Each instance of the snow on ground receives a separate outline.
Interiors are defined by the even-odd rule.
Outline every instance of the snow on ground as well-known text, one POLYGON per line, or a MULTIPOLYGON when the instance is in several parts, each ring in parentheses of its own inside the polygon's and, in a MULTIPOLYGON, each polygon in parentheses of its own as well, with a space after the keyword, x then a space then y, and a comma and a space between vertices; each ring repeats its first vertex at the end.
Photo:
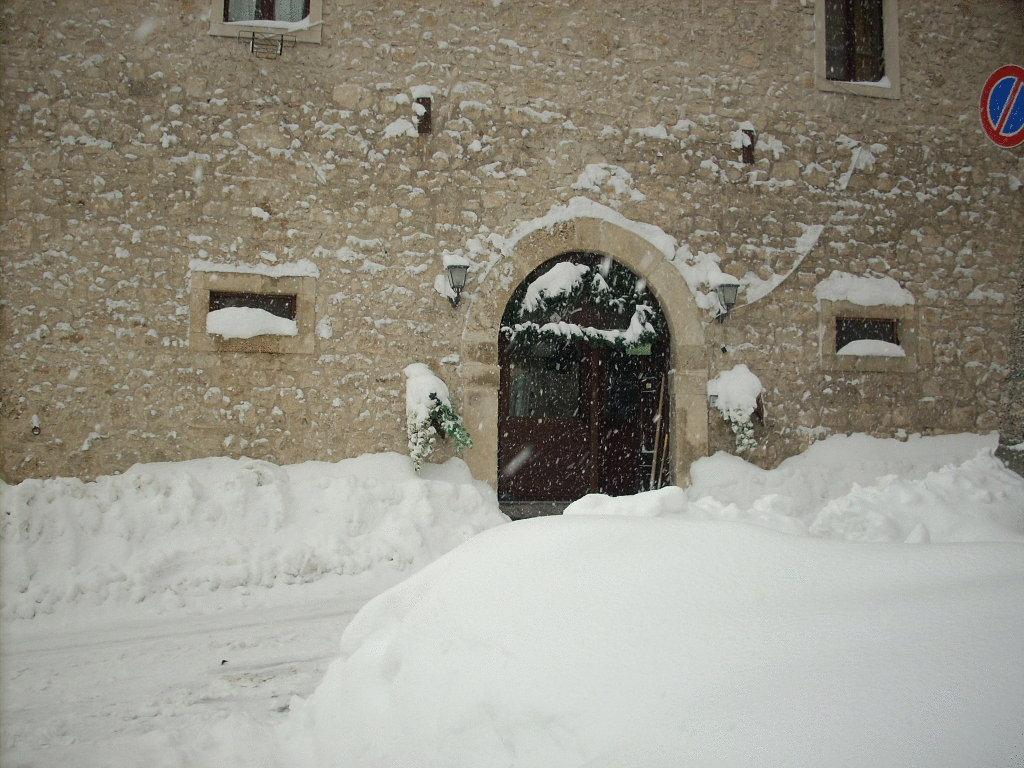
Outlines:
MULTIPOLYGON (((649 766, 921 766, 1012 765, 1024 749, 1024 666, 1024 547, 1018 543, 923 547, 860 545, 790 536, 745 525, 667 518, 611 517, 538 518, 490 529, 369 604, 353 620, 342 639, 342 653, 311 697, 295 704, 278 743, 280 765, 358 768, 362 766, 649 766)), ((211 758, 223 765, 236 765, 214 745, 211 751, 181 753, 181 765, 211 758)))
MULTIPOLYGON (((162 744, 172 733, 192 744, 202 743, 209 728, 234 719, 266 723, 280 717, 294 695, 308 696, 337 654, 337 639, 352 616, 380 587, 380 580, 330 575, 315 583, 279 586, 271 590, 225 590, 193 603, 188 611, 169 611, 163 615, 144 614, 135 606, 110 606, 79 613, 68 611, 25 621, 4 620, 2 640, 2 748, 0 764, 8 768, 160 768, 169 749, 154 748, 151 761, 142 756, 148 744, 162 744)), ((250 755, 250 767, 259 765, 258 756, 250 755)))
POLYGON ((1024 750, 1024 587, 1024 482, 993 459, 995 434, 884 440, 856 435, 831 437, 768 472, 723 453, 694 463, 691 486, 627 498, 585 497, 566 516, 501 525, 492 494, 471 480, 461 462, 424 468, 418 481, 405 458, 392 455, 284 467, 223 459, 144 466, 92 484, 50 479, 4 489, 3 574, 3 764, 13 766, 289 766, 656 766, 701 765, 860 766, 1010 765, 1024 750), (494 525, 374 599, 352 620, 360 603, 452 545, 494 525), (12 584, 7 571, 32 574, 25 593, 12 584), (326 567, 344 561, 368 566, 352 570, 326 567))
POLYGON ((691 466, 691 484, 685 489, 670 487, 635 497, 611 498, 597 494, 584 497, 565 510, 567 515, 624 514, 635 516, 676 516, 700 520, 742 521, 786 532, 856 541, 889 542, 1024 541, 1024 479, 1005 468, 993 454, 999 437, 993 433, 986 435, 913 436, 905 442, 862 435, 832 436, 767 471, 724 452, 699 460, 691 466))
POLYGON ((129 602, 159 608, 186 605, 213 591, 313 581, 329 574, 377 573, 386 587, 484 529, 508 520, 498 509, 494 492, 485 484, 472 479, 465 464, 457 459, 440 466, 427 466, 417 478, 407 457, 380 453, 333 463, 313 462, 284 466, 248 459, 213 458, 173 463, 139 464, 120 475, 101 477, 88 484, 75 479, 28 480, 4 490, 0 574, 3 616, 29 617, 78 605, 90 607, 129 602))

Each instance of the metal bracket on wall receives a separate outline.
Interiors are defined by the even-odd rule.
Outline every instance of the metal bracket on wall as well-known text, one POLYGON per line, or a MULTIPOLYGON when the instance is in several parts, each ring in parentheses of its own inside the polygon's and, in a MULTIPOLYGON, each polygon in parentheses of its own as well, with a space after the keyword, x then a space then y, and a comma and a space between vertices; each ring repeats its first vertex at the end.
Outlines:
POLYGON ((284 49, 293 47, 297 44, 295 38, 282 34, 250 32, 239 34, 239 41, 245 44, 251 54, 258 58, 267 59, 279 58, 283 53, 284 49))

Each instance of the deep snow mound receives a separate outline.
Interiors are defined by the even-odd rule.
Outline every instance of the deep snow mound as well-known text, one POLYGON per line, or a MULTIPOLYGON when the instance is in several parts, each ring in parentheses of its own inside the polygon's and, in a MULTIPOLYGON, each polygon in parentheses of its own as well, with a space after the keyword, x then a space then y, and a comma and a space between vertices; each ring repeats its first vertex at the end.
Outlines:
POLYGON ((998 435, 965 434, 931 437, 912 437, 905 442, 859 435, 830 437, 811 446, 804 453, 788 458, 773 470, 765 470, 724 452, 696 461, 690 468, 691 484, 684 489, 669 487, 631 497, 612 498, 597 494, 584 497, 567 508, 566 515, 679 516, 692 519, 741 521, 792 533, 858 541, 922 543, 968 541, 1024 541, 1024 479, 1007 469, 994 455, 998 435))
POLYGON ((1024 752, 1024 666, 1024 544, 1010 543, 911 547, 840 542, 785 535, 747 525, 668 518, 577 517, 523 520, 485 532, 366 605, 345 631, 339 658, 309 700, 295 701, 282 738, 286 765, 348 768, 394 766, 562 768, 592 766, 769 765, 786 767, 1009 765, 1024 752))
POLYGON ((465 464, 457 459, 415 473, 407 456, 378 453, 333 463, 311 462, 285 466, 249 459, 212 458, 179 462, 140 464, 121 474, 85 482, 70 478, 25 481, 16 486, 2 486, 1 575, 4 616, 29 617, 75 604, 139 602, 168 596, 193 596, 229 588, 312 581, 328 574, 355 575, 374 571, 411 573, 486 528, 509 521, 499 510, 494 492, 484 483, 473 480, 465 464))

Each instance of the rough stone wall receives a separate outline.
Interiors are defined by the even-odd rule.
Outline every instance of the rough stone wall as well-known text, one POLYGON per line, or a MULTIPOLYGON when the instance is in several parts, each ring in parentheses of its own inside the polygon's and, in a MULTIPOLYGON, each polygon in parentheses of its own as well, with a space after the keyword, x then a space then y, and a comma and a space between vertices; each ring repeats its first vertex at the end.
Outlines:
MULTIPOLYGON (((900 9, 901 100, 818 92, 813 83, 814 3, 678 0, 635 4, 552 2, 337 3, 324 0, 323 44, 292 47, 277 61, 256 60, 237 41, 208 35, 208 2, 18 2, 2 7, 3 94, 2 345, 2 477, 113 472, 140 461, 241 454, 284 462, 405 448, 401 368, 413 361, 427 362, 460 392, 459 337, 474 326, 470 300, 454 311, 432 287, 444 250, 458 251, 584 193, 719 257, 726 272, 770 277, 792 269, 801 225, 826 225, 817 247, 765 298, 706 328, 709 373, 746 362, 769 388, 757 460, 769 466, 825 433, 858 430, 879 434, 994 429, 1010 405, 1005 393, 1020 269, 1022 155, 989 144, 977 123, 977 98, 987 73, 1024 51, 1021 4, 1012 0, 903 0, 900 9), (188 347, 189 259, 261 263, 310 259, 318 265, 316 353, 280 355, 196 352, 188 347), (913 292, 918 314, 918 371, 911 373, 831 373, 820 366, 814 285, 833 270, 890 275, 913 292), (431 137, 385 136, 387 125, 411 116, 410 87, 436 87, 431 137), (599 191, 572 189, 585 165, 604 162, 625 168, 643 199, 605 184, 599 191), (751 121, 761 136, 754 166, 743 166, 730 138, 742 121, 751 121), (874 164, 848 175, 853 151, 843 135, 871 148, 874 164)), ((511 268, 482 247, 468 293, 484 296, 511 268)), ((712 418, 712 450, 731 444, 719 420, 712 418)))

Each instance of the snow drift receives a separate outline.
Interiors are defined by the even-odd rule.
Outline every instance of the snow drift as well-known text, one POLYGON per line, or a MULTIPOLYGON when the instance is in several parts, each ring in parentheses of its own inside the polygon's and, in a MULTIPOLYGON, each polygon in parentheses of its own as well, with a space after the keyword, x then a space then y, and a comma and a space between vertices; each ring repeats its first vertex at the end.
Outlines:
POLYGON ((342 655, 309 700, 293 703, 284 741, 285 764, 292 766, 374 766, 519 767, 731 765, 920 767, 1011 764, 1024 751, 1024 667, 1024 545, 1013 543, 912 547, 848 543, 790 536, 746 525, 665 518, 612 517, 539 518, 490 529, 365 606, 342 636, 342 655))
POLYGON ((508 520, 498 509, 495 494, 486 484, 473 480, 465 464, 456 459, 439 466, 425 466, 417 478, 407 457, 380 453, 333 463, 313 462, 284 466, 248 459, 212 458, 180 462, 136 465, 121 475, 101 477, 91 483, 69 478, 27 480, 14 487, 2 486, 2 615, 28 617, 76 604, 139 602, 170 596, 196 596, 218 589, 311 581, 327 574, 352 575, 375 571, 388 575, 410 573, 484 529, 508 520))
POLYGON ((691 519, 743 521, 787 532, 857 541, 884 541, 913 543, 969 541, 1024 541, 1024 479, 1004 467, 994 455, 998 435, 913 436, 905 442, 862 435, 833 436, 788 459, 772 470, 764 470, 725 452, 698 460, 690 467, 691 483, 685 490, 672 486, 633 497, 612 498, 596 494, 584 497, 567 508, 566 515, 682 516, 691 519))

